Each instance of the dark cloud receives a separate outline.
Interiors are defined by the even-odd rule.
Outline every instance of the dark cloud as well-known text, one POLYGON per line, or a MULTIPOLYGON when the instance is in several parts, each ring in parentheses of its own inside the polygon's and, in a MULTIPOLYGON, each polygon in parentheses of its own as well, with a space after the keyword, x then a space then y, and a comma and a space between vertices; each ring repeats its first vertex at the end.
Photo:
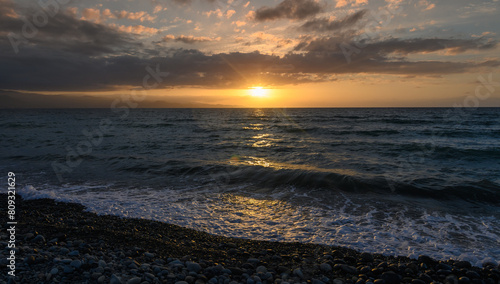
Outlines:
POLYGON ((366 48, 369 51, 387 53, 398 53, 404 55, 421 52, 433 52, 443 50, 447 50, 452 53, 461 53, 470 50, 481 50, 492 49, 497 45, 497 41, 490 41, 482 39, 442 39, 438 38, 428 39, 417 38, 415 39, 407 39, 403 40, 399 39, 392 39, 369 44, 366 48))
POLYGON ((420 38, 410 39, 389 39, 370 43, 353 41, 355 34, 342 34, 335 37, 323 37, 314 39, 306 38, 294 48, 295 51, 323 52, 335 52, 339 51, 341 45, 347 46, 357 50, 362 50, 363 54, 372 56, 374 55, 385 56, 393 53, 405 56, 412 53, 425 53, 445 50, 451 53, 460 53, 469 50, 483 50, 495 48, 497 44, 496 41, 481 39, 444 39, 440 38, 424 39, 420 38))
MULTIPOLYGON (((270 85, 299 84, 309 82, 331 81, 336 74, 359 73, 438 76, 439 75, 468 72, 480 68, 499 67, 500 63, 497 59, 484 62, 408 61, 407 55, 418 53, 444 51, 453 53, 496 48, 497 42, 484 39, 448 39, 432 38, 373 40, 369 42, 353 42, 357 32, 353 30, 338 32, 336 36, 319 38, 309 35, 301 38, 301 42, 289 54, 282 56, 262 54, 258 52, 244 53, 240 52, 208 54, 196 50, 182 49, 169 49, 160 44, 154 49, 144 49, 134 37, 115 28, 78 19, 70 13, 62 12, 51 18, 45 26, 38 29, 38 34, 29 39, 29 43, 23 44, 19 53, 15 54, 6 36, 0 37, 0 89, 9 90, 53 91, 91 91, 143 87, 144 78, 152 72, 145 70, 148 66, 169 74, 159 83, 158 88, 168 88, 184 86, 210 88, 244 88, 259 82, 270 85), (341 44, 352 46, 355 50, 348 61, 341 44)), ((0 0, 0 16, 1 35, 11 32, 20 34, 24 23, 18 15, 30 15, 28 10, 14 9, 12 2, 0 0)), ((294 6, 279 13, 279 17, 297 18, 307 13, 294 6)), ((357 23, 364 15, 365 11, 360 11, 339 21, 345 26, 357 23)), ((184 36, 167 36, 172 40, 188 43, 195 43, 207 39, 184 36)), ((320 5, 315 2, 286 0, 273 9, 293 3, 320 5)), ((313 20, 308 28, 333 29, 333 26, 321 25, 320 20, 314 24, 313 20)))
POLYGON ((263 84, 275 85, 298 84, 308 82, 331 81, 331 75, 353 73, 393 74, 404 75, 439 75, 468 72, 476 68, 500 66, 500 62, 495 60, 480 63, 466 62, 421 61, 411 62, 403 58, 388 56, 386 49, 376 53, 367 49, 355 55, 351 63, 347 63, 345 55, 340 51, 332 52, 307 52, 303 54, 292 53, 282 57, 257 53, 224 53, 208 55, 196 50, 177 49, 168 51, 168 55, 145 58, 127 55, 108 57, 82 57, 75 54, 63 53, 41 53, 36 50, 27 50, 14 57, 4 54, 0 55, 0 89, 22 90, 71 91, 90 91, 143 86, 143 78, 150 73, 145 70, 147 66, 170 74, 158 85, 158 88, 165 88, 185 86, 211 88, 244 88, 255 83, 256 78, 263 84))
POLYGON ((182 35, 176 36, 171 35, 167 35, 162 38, 162 42, 170 42, 168 41, 182 42, 188 44, 192 44, 204 42, 209 42, 215 40, 207 37, 198 37, 182 35))
POLYGON ((361 10, 345 17, 340 20, 332 21, 328 18, 323 18, 313 19, 308 21, 299 27, 300 29, 306 31, 319 31, 317 32, 326 31, 332 31, 337 30, 348 27, 352 27, 362 19, 367 12, 367 10, 361 10))
MULTIPOLYGON (((16 7, 14 14, 12 12, 12 2, 4 0, 0 0, 0 25, 2 28, 0 32, 1 37, 0 41, 8 42, 11 46, 16 46, 19 51, 28 44, 39 46, 42 48, 51 48, 86 55, 90 55, 94 56, 109 53, 115 53, 119 51, 127 51, 141 46, 141 43, 137 42, 131 34, 120 31, 116 28, 79 19, 74 15, 67 11, 60 10, 52 16, 48 13, 43 13, 42 9, 16 7), (45 15, 45 21, 43 17, 34 18, 34 15, 45 15)), ((14 47, 10 49, 15 51, 14 47)))
POLYGON ((274 7, 264 7, 260 8, 255 11, 255 20, 260 21, 264 21, 275 20, 285 18, 298 20, 313 16, 323 11, 325 5, 318 3, 313 0, 285 0, 274 7))

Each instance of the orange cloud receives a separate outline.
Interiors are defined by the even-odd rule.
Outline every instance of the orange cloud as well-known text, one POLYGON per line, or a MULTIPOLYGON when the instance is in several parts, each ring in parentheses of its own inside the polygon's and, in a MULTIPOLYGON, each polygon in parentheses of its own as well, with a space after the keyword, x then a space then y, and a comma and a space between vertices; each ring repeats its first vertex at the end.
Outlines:
POLYGON ((126 26, 124 25, 113 25, 115 24, 109 26, 115 27, 119 30, 123 32, 131 33, 141 35, 146 34, 150 35, 158 33, 159 31, 158 29, 141 25, 126 26))

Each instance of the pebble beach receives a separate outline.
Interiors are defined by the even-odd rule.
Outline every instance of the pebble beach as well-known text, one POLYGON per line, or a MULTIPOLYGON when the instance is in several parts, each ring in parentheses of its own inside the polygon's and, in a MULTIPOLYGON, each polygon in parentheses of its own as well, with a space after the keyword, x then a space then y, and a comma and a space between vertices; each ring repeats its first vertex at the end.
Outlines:
MULTIPOLYGON (((415 259, 404 257, 392 257, 375 254, 361 253, 351 249, 313 244, 258 241, 217 236, 160 222, 136 219, 127 219, 114 216, 100 216, 86 211, 83 205, 68 203, 62 203, 47 199, 25 201, 17 195, 16 208, 18 223, 16 229, 16 252, 15 277, 9 276, 7 267, 10 250, 7 246, 9 236, 7 230, 2 230, 0 237, 1 246, 5 248, 1 251, 2 283, 130 283, 219 284, 270 284, 306 283, 321 284, 394 284, 405 283, 420 284, 439 283, 462 284, 500 284, 500 267, 495 263, 485 263, 480 267, 472 266, 468 261, 438 260, 422 255, 415 259)), ((2 203, 7 203, 6 195, 0 195, 2 203)))

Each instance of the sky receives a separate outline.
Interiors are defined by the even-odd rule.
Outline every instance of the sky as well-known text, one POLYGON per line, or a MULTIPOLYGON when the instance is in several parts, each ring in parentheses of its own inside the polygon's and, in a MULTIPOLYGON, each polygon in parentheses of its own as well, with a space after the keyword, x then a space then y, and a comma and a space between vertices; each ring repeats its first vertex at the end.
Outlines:
POLYGON ((270 0, 266 1, 230 0, 111 0, 105 1, 85 0, 0 0, 0 107, 93 107, 106 107, 116 98, 140 93, 145 95, 138 103, 140 107, 436 107, 470 106, 475 107, 500 106, 500 19, 500 0, 463 1, 459 0, 270 0))

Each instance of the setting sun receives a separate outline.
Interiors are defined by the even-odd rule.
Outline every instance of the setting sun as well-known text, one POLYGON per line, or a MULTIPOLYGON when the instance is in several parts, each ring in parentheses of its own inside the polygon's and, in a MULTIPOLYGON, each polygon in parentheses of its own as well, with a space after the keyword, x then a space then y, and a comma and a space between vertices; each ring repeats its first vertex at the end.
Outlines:
POLYGON ((256 97, 264 97, 268 95, 268 89, 264 89, 263 87, 252 87, 250 90, 250 92, 251 96, 256 97))

